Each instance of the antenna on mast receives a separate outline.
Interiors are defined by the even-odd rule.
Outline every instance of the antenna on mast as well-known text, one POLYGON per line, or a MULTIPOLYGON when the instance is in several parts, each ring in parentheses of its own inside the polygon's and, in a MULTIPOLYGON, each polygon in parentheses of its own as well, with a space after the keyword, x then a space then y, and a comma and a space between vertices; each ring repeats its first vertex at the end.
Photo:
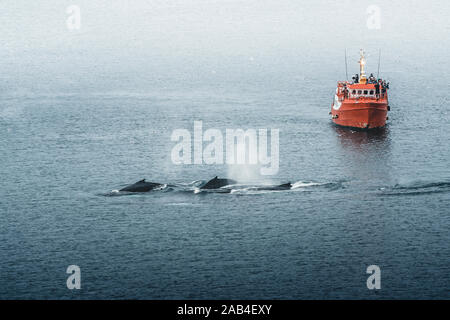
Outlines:
POLYGON ((379 49, 379 55, 378 64, 377 79, 379 79, 380 65, 381 51, 381 49, 379 49))
POLYGON ((345 48, 345 60, 346 74, 346 79, 348 82, 348 78, 347 63, 347 53, 345 48))

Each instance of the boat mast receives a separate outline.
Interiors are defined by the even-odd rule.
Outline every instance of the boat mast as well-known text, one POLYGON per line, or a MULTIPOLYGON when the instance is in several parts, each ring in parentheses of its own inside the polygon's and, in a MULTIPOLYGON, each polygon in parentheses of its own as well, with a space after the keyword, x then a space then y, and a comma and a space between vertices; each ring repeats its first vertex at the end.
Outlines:
POLYGON ((346 79, 348 82, 348 78, 347 63, 347 57, 346 48, 345 51, 345 61, 346 75, 346 79))
POLYGON ((360 83, 365 84, 367 80, 367 79, 364 68, 366 62, 363 49, 360 49, 360 58, 359 62, 360 66, 360 83))
POLYGON ((377 79, 379 78, 380 66, 381 53, 381 49, 379 49, 379 55, 378 64, 377 79))

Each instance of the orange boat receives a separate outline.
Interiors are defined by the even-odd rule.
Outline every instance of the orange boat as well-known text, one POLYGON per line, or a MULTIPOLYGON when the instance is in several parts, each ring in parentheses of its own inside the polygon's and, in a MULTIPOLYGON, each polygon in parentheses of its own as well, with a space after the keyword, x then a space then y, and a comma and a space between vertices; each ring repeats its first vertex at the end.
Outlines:
POLYGON ((381 79, 376 79, 372 74, 367 78, 364 68, 366 62, 363 50, 361 48, 359 61, 360 67, 360 74, 355 75, 352 82, 346 81, 339 81, 337 87, 335 96, 331 108, 332 121, 336 124, 341 126, 362 129, 366 129, 379 128, 385 126, 387 118, 387 113, 390 109, 388 102, 388 95, 389 83, 381 79))

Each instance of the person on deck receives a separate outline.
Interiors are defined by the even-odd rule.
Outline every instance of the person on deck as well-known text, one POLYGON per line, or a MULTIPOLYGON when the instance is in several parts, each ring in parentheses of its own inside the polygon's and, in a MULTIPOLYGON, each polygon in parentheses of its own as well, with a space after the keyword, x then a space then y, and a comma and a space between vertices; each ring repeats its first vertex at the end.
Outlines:
POLYGON ((344 97, 345 99, 348 98, 348 89, 346 85, 344 87, 344 97))

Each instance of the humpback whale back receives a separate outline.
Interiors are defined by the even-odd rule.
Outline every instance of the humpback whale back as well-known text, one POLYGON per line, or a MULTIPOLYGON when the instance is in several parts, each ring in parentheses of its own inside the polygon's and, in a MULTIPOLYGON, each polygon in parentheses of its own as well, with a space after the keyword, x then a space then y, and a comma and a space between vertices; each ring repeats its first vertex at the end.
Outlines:
POLYGON ((199 188, 202 189, 218 189, 224 186, 225 186, 238 183, 234 180, 230 179, 221 179, 216 176, 216 177, 212 179, 199 188))
POLYGON ((292 185, 289 181, 288 183, 282 184, 277 186, 276 188, 283 190, 287 189, 291 189, 292 187, 292 185))
POLYGON ((147 182, 143 179, 131 185, 125 187, 119 190, 119 191, 136 192, 147 192, 152 190, 158 187, 162 186, 162 184, 153 182, 147 182))

